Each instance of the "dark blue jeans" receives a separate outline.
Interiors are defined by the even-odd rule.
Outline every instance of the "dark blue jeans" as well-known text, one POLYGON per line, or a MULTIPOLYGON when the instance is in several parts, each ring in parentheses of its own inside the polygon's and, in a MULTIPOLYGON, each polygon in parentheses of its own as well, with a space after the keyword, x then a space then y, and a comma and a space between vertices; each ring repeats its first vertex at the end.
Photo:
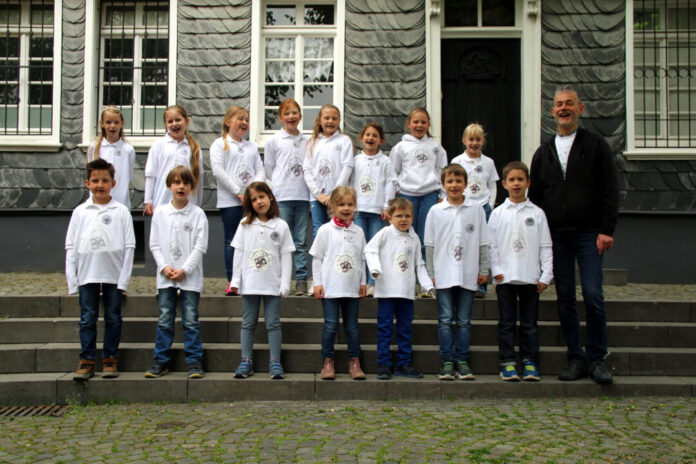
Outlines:
POLYGON ((519 342, 520 352, 523 361, 531 361, 538 364, 539 341, 538 332, 538 314, 539 296, 536 285, 501 284, 496 286, 499 314, 498 330, 499 342, 499 357, 501 366, 516 363, 514 348, 517 319, 517 307, 519 298, 519 342))
POLYGON ((439 190, 436 190, 425 195, 419 196, 412 196, 401 194, 398 195, 412 202, 414 209, 414 219, 412 225, 413 229, 417 234, 421 242, 421 248, 423 260, 425 260, 425 255, 424 234, 427 215, 431 207, 437 203, 439 190))
POLYGON ((456 286, 445 289, 437 289, 438 326, 441 362, 468 361, 470 356, 471 320, 474 297, 474 291, 456 286))
MULTIPOLYGON (((364 232, 366 243, 373 237, 385 226, 386 222, 381 220, 380 214, 365 212, 356 212, 354 216, 354 221, 364 232)), ((367 282, 370 285, 374 285, 374 280, 366 266, 367 282)))
POLYGON ((561 327, 568 347, 567 355, 569 359, 586 359, 591 363, 603 361, 607 351, 607 336, 606 313, 603 295, 603 257, 599 255, 596 243, 598 231, 581 231, 579 232, 552 232, 554 275, 561 327), (587 342, 586 344, 587 354, 583 349, 582 337, 576 299, 575 264, 576 258, 579 270, 583 297, 586 309, 587 342))
POLYGON ((360 357, 361 353, 360 346, 360 339, 358 323, 358 318, 359 298, 323 298, 322 302, 324 319, 324 323, 322 333, 322 358, 328 358, 335 359, 335 352, 334 347, 336 335, 338 331, 339 314, 342 315, 344 331, 345 331, 348 351, 348 357, 360 357))
POLYGON ((324 224, 328 222, 329 218, 328 214, 327 207, 318 201, 314 200, 310 202, 310 206, 312 221, 313 235, 313 239, 315 238, 319 228, 324 224))
POLYGON ((307 231, 309 216, 309 201, 283 201, 278 202, 280 217, 288 224, 296 250, 294 254, 295 280, 298 281, 307 280, 307 254, 308 248, 307 235, 307 231))
POLYGON ((223 247, 226 272, 228 282, 231 280, 233 268, 234 252, 234 248, 230 245, 233 239, 243 215, 243 209, 240 205, 235 207, 221 208, 219 210, 223 225, 224 245, 223 247))
POLYGON ((402 366, 411 364, 412 354, 412 324, 414 313, 414 304, 413 300, 401 298, 380 298, 378 302, 378 309, 377 324, 378 334, 377 345, 378 365, 392 366, 392 357, 389 350, 394 330, 394 318, 396 315, 396 333, 398 350, 397 353, 397 366, 402 366))
POLYGON ((92 283, 79 286, 79 301, 81 312, 79 326, 79 334, 81 346, 80 359, 94 360, 96 352, 97 326, 99 311, 99 305, 100 289, 103 294, 105 330, 102 354, 102 358, 118 358, 118 352, 121 334, 122 319, 121 314, 121 300, 122 294, 116 284, 92 283))
MULTIPOLYGON (((160 313, 157 328, 154 355, 154 361, 165 366, 171 359, 171 348, 174 338, 174 329, 177 301, 177 288, 169 287, 164 289, 158 289, 158 302, 160 313)), ((202 362, 202 343, 200 335, 200 324, 198 318, 198 305, 200 297, 200 293, 193 291, 180 290, 182 321, 186 362, 189 365, 202 362)))

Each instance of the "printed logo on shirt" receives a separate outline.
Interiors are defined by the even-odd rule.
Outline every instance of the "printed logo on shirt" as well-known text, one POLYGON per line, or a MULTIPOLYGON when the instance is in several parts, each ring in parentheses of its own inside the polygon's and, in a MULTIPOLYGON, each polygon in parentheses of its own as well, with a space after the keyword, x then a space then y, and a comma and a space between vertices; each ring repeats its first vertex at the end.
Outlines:
POLYGON ((469 180, 467 185, 467 189, 470 195, 475 196, 483 191, 484 183, 480 178, 472 176, 469 180))
POLYGON ((525 224, 528 226, 534 226, 535 222, 534 218, 530 217, 528 217, 527 219, 526 217, 525 224))
POLYGON ((183 251, 183 247, 181 243, 178 239, 174 238, 169 242, 169 249, 170 255, 174 261, 178 261, 182 259, 184 254, 183 251))
POLYGON ((189 222, 187 222, 183 224, 183 230, 187 232, 191 232, 193 228, 191 223, 189 222))
POLYGON ((101 220, 103 224, 107 225, 111 224, 112 220, 111 216, 107 214, 107 215, 102 216, 102 218, 101 220))
POLYGON ((482 165, 478 165, 475 167, 475 171, 478 173, 484 172, 483 171, 483 167, 482 165))
POLYGON ((270 251, 264 248, 258 248, 251 251, 248 258, 248 262, 249 268, 256 272, 266 272, 270 267, 272 263, 273 259, 272 255, 270 251))
POLYGON ((294 156, 290 161, 289 165, 289 169, 291 176, 298 178, 302 176, 303 174, 302 160, 300 157, 294 156))
POLYGON ((317 171, 319 175, 319 177, 323 178, 327 178, 331 176, 333 171, 333 167, 331 162, 327 159, 322 159, 319 164, 319 166, 317 171))
POLYGON ((463 258, 466 253, 466 243, 461 234, 456 233, 450 240, 448 247, 448 253, 450 257, 455 263, 460 264, 463 258))
POLYGON ((334 266, 335 270, 339 275, 343 275, 348 276, 353 274, 357 268, 355 261, 352 255, 348 253, 339 253, 336 257, 334 261, 334 266))
POLYGON ((522 231, 519 230, 512 233, 510 246, 513 254, 519 257, 523 257, 527 255, 528 251, 528 242, 526 236, 522 231))
POLYGON ((110 250, 112 245, 112 239, 111 235, 107 229, 100 227, 96 227, 90 231, 85 242, 84 247, 85 248, 84 252, 94 254, 106 252, 110 250))
POLYGON ((466 232, 470 233, 474 232, 475 228, 476 227, 472 224, 467 224, 465 228, 466 232))
POLYGON ((407 272, 409 268, 409 254, 404 250, 400 250, 402 251, 397 252, 394 258, 394 263, 393 261, 394 269, 398 272, 403 274, 407 272))
POLYGON ((363 195, 374 195, 376 191, 376 181, 372 178, 368 176, 364 176, 359 180, 360 193, 363 195))
POLYGON ((429 159, 429 155, 426 150, 420 149, 416 149, 413 155, 418 164, 422 164, 426 163, 429 159))
POLYGON ((279 240, 279 234, 277 231, 273 231, 270 235, 271 240, 274 242, 278 242, 279 240))
POLYGON ((245 186, 249 184, 253 179, 252 170, 248 164, 244 163, 240 163, 236 169, 236 176, 245 186))

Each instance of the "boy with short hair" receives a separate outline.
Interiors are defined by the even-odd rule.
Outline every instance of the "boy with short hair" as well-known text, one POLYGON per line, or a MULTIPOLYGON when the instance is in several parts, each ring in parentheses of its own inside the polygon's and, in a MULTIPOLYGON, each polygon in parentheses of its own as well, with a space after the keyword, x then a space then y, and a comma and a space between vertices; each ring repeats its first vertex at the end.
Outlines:
POLYGON ((519 298, 520 323, 519 332, 519 346, 523 364, 523 380, 536 382, 540 379, 538 371, 538 358, 539 344, 537 320, 538 316, 539 294, 547 288, 553 276, 552 240, 544 211, 526 198, 526 191, 530 184, 528 167, 523 163, 516 161, 507 164, 503 171, 503 185, 510 195, 505 202, 494 210, 489 220, 490 256, 492 274, 496 282, 499 313, 499 342, 500 376, 503 381, 519 381, 514 350, 517 303, 519 298))
POLYGON ((202 209, 188 200, 195 181, 193 174, 189 168, 182 166, 175 166, 169 173, 166 179, 166 186, 171 191, 172 201, 155 208, 151 225, 150 242, 150 249, 157 264, 157 276, 158 302, 160 313, 157 329, 154 353, 154 362, 144 376, 148 378, 156 378, 168 373, 168 364, 171 358, 171 347, 174 337, 174 328, 178 292, 181 296, 182 320, 186 361, 190 379, 203 378, 202 359, 203 352, 198 315, 198 305, 203 287, 203 271, 202 258, 207 250, 208 234, 208 222, 202 209))
POLYGON ((394 331, 394 318, 396 315, 397 357, 397 365, 394 371, 394 375, 420 379, 424 375, 412 365, 412 324, 414 313, 414 302, 417 276, 422 288, 429 292, 433 287, 432 282, 428 275, 420 252, 421 248, 420 240, 411 226, 414 214, 413 205, 409 200, 400 197, 391 201, 388 208, 390 226, 382 228, 370 241, 365 248, 366 261, 371 274, 375 281, 375 296, 378 300, 377 328, 378 332, 377 348, 378 364, 377 379, 386 380, 391 378, 392 357, 389 350, 394 331))
POLYGON ((441 176, 442 185, 447 195, 445 200, 433 206, 428 213, 425 228, 426 266, 437 292, 438 324, 441 365, 439 380, 454 380, 456 374, 461 380, 475 380, 474 376, 468 364, 470 355, 471 318, 475 290, 488 280, 488 237, 485 213, 479 203, 464 197, 467 184, 466 170, 460 165, 454 164, 443 168, 441 176))
POLYGON ((122 322, 121 313, 121 292, 125 292, 130 281, 135 247, 135 239, 131 214, 125 206, 111 198, 111 191, 115 186, 113 165, 102 159, 98 159, 87 164, 86 168, 87 178, 85 183, 92 195, 73 211, 66 236, 66 272, 69 294, 79 293, 80 315, 79 331, 81 347, 79 367, 73 376, 73 380, 86 380, 94 376, 95 364, 97 325, 100 291, 103 295, 105 328, 102 356, 102 378, 118 377, 117 364, 122 322))

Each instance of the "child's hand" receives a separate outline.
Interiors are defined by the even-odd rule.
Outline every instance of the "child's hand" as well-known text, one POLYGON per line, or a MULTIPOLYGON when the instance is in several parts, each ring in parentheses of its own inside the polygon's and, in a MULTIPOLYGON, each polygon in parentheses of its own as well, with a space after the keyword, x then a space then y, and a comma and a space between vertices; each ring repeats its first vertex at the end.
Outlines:
POLYGON ((236 295, 240 294, 239 293, 239 291, 238 287, 230 287, 231 292, 236 295))
POLYGON ((327 195, 320 193, 317 197, 317 199, 320 203, 324 205, 328 205, 328 204, 330 197, 327 195))
POLYGON ((173 270, 173 276, 170 278, 175 282, 180 282, 184 279, 186 275, 184 269, 173 270))
POLYGON ((152 216, 154 211, 154 209, 153 204, 149 203, 144 205, 143 216, 152 216))
POLYGON ((171 280, 173 276, 174 270, 171 266, 166 266, 162 269, 161 274, 166 278, 171 280))
POLYGON ((372 272, 371 275, 373 279, 377 279, 379 278, 381 274, 378 272, 372 272))
POLYGON ((538 282, 537 287, 537 293, 541 294, 547 287, 548 289, 548 284, 542 283, 543 282, 538 282))
POLYGON ((323 286, 320 285, 316 286, 315 284, 314 289, 314 297, 317 299, 323 299, 324 297, 324 291, 323 286))
POLYGON ((366 285, 360 285, 359 293, 359 297, 362 298, 366 297, 366 285))
POLYGON ((478 277, 477 281, 478 285, 481 285, 487 282, 488 280, 488 276, 486 276, 479 274, 478 277))
POLYGON ((497 274, 499 275, 494 276, 494 278, 496 282, 500 282, 504 279, 504 275, 502 274, 497 274))
POLYGON ((389 219, 389 215, 387 210, 382 210, 380 217, 381 221, 386 221, 389 219))
POLYGON ((243 205, 244 201, 244 194, 238 194, 236 195, 239 200, 243 205))

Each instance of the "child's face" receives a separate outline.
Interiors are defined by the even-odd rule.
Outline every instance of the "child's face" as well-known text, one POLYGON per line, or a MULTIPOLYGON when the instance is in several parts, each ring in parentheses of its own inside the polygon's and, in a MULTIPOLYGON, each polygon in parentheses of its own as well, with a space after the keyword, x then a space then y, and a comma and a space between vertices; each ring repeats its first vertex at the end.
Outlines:
POLYGON ((467 184, 465 178, 462 176, 450 173, 446 175, 444 183, 444 188, 446 192, 448 199, 458 202, 462 200, 465 189, 467 184))
POLYGON ((108 170, 92 170, 88 178, 85 182, 86 186, 92 194, 93 202, 96 204, 105 204, 109 202, 111 197, 110 192, 115 185, 115 181, 112 177, 108 170))
POLYGON ((412 116, 408 124, 408 127, 412 135, 417 138, 420 139, 428 133, 429 127, 430 122, 427 114, 423 112, 415 112, 412 116))
POLYGON ((186 118, 174 109, 171 109, 165 113, 165 126, 169 136, 178 141, 182 141, 185 136, 185 132, 190 122, 190 118, 186 118))
POLYGON ((466 148, 468 155, 475 157, 480 157, 483 144, 484 144, 485 140, 483 137, 475 136, 468 137, 464 137, 462 141, 466 148))
POLYGON ((521 202, 526 200, 526 191, 529 187, 530 181, 524 171, 520 169, 512 169, 507 175, 505 179, 502 182, 503 187, 508 191, 510 200, 514 202, 521 202))
POLYGON ((298 125, 302 119, 302 116, 298 107, 294 105, 290 105, 285 108, 283 112, 279 115, 279 119, 282 124, 285 131, 292 134, 296 134, 298 131, 298 125))
POLYGON ((410 228, 412 224, 413 220, 413 212, 409 209, 403 209, 397 208, 390 217, 389 221, 393 225, 400 231, 407 232, 410 228))
POLYGON ((269 212, 271 204, 271 200, 269 196, 264 192, 252 189, 249 189, 249 194, 250 202, 252 207, 259 217, 265 218, 269 212))
POLYGON ((172 197, 175 201, 183 202, 183 201, 187 200, 192 190, 192 184, 184 183, 182 179, 176 176, 168 188, 171 191, 172 197))
POLYGON ((355 207, 355 201, 352 195, 346 194, 337 201, 332 207, 336 216, 340 219, 344 221, 350 220, 353 218, 355 207))
POLYGON ((100 126, 105 130, 107 141, 114 142, 120 138, 120 133, 123 127, 123 122, 119 114, 111 112, 104 112, 102 118, 100 122, 100 126))
POLYGON ((366 154, 376 154, 383 141, 378 131, 373 126, 368 126, 364 132, 361 140, 366 154))
POLYGON ((331 108, 327 108, 322 111, 320 118, 320 124, 322 128, 322 133, 328 137, 334 134, 338 130, 340 122, 340 115, 335 109, 331 108))
POLYGON ((248 133, 249 129, 249 114, 245 111, 240 111, 231 118, 226 124, 228 129, 228 133, 233 139, 237 141, 241 141, 244 136, 248 133))

